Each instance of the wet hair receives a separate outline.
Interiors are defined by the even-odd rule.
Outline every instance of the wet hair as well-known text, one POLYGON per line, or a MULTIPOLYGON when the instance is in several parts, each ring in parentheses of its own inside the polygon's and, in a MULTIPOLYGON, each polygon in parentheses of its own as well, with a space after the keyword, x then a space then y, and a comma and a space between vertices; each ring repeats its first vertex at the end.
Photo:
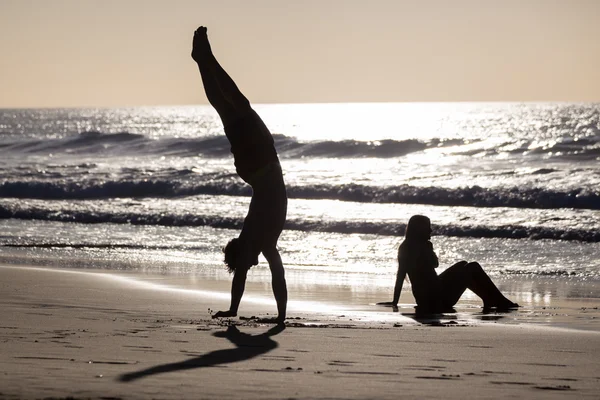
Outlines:
POLYGON ((423 240, 427 240, 429 239, 431 223, 429 218, 423 215, 413 215, 409 220, 406 230, 405 235, 405 239, 423 240))
POLYGON ((231 273, 235 272, 238 263, 237 263, 240 247, 239 238, 234 238, 228 242, 226 246, 222 250, 224 254, 224 261, 226 265, 228 272, 231 273))

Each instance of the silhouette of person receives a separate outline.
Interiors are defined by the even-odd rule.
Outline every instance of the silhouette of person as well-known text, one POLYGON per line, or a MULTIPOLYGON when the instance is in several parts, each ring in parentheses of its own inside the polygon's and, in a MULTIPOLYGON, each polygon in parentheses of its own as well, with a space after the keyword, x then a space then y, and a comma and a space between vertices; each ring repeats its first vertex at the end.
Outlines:
POLYGON ((438 276, 435 270, 439 264, 430 239, 432 231, 429 217, 414 214, 409 220, 404 239, 398 250, 398 268, 392 304, 396 311, 404 280, 407 274, 410 280, 414 297, 417 303, 417 312, 422 313, 434 313, 447 311, 452 309, 466 289, 470 289, 483 300, 484 310, 494 309, 505 310, 519 307, 517 303, 512 302, 503 295, 478 263, 461 261, 448 268, 438 276))
POLYGON ((246 333, 240 332, 236 326, 229 326, 226 331, 213 333, 213 336, 226 338, 237 347, 233 349, 223 349, 210 352, 197 357, 178 362, 163 364, 152 367, 142 370, 121 375, 118 379, 122 382, 129 382, 149 376, 164 373, 199 368, 212 367, 218 365, 244 361, 257 357, 273 350, 278 347, 278 343, 271 338, 286 329, 285 325, 278 324, 262 334, 256 335, 251 335, 246 333))
POLYGON ((234 165, 239 176, 252 187, 252 199, 239 237, 233 239, 223 248, 224 260, 229 272, 233 274, 231 293, 231 302, 229 310, 216 312, 212 318, 237 316, 238 308, 244 292, 248 269, 258 264, 258 256, 262 252, 268 262, 272 276, 272 287, 277 306, 278 316, 274 321, 280 323, 285 320, 287 303, 287 288, 282 261, 276 245, 285 223, 287 210, 287 196, 281 168, 272 135, 256 112, 252 109, 249 101, 241 92, 213 55, 207 35, 207 28, 202 26, 195 31, 191 56, 198 65, 207 98, 220 117, 234 157, 234 165))

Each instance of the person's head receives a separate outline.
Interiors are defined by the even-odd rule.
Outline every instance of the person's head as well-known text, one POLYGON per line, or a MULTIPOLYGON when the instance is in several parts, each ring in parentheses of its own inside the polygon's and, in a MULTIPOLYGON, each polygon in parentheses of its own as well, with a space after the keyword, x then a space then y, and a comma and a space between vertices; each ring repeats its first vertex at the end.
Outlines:
POLYGON ((432 231, 430 219, 428 217, 421 215, 415 215, 410 218, 406 229, 405 238, 412 240, 430 240, 432 231))
POLYGON ((223 249, 224 257, 224 261, 230 274, 235 272, 238 263, 237 262, 239 256, 240 250, 240 243, 238 238, 233 238, 235 239, 230 240, 227 244, 223 249))

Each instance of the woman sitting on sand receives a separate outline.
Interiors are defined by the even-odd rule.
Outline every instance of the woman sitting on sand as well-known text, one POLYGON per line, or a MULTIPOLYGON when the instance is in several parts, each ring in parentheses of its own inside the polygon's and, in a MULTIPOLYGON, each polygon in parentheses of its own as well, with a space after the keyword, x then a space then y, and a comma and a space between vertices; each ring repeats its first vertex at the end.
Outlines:
POLYGON ((408 274, 412 287, 412 291, 418 306, 418 312, 442 312, 452 309, 466 289, 470 289, 483 300, 484 310, 491 309, 505 310, 520 307, 505 297, 494 284, 478 263, 462 261, 455 264, 443 272, 438 276, 435 270, 438 266, 438 260, 430 241, 432 229, 430 219, 421 215, 415 215, 410 218, 406 231, 405 239, 400 246, 398 253, 398 269, 392 305, 396 309, 406 274, 408 274))

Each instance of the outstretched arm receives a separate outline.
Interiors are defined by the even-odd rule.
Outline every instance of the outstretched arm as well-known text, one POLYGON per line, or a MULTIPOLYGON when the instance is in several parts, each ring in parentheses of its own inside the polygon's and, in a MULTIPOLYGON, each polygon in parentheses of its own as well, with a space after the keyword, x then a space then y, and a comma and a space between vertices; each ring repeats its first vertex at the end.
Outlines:
POLYGON ((245 289, 245 285, 247 276, 247 269, 241 268, 235 271, 234 276, 232 281, 231 296, 231 302, 230 307, 228 311, 220 311, 213 315, 212 318, 233 317, 237 316, 239 305, 245 289))
POLYGON ((207 28, 201 26, 195 31, 193 41, 192 57, 198 65, 207 97, 212 106, 217 110, 225 126, 242 116, 250 110, 250 104, 248 100, 241 92, 235 83, 218 62, 214 56, 207 35, 207 28))
POLYGON ((232 282, 230 311, 233 311, 236 315, 245 289, 245 285, 247 277, 247 269, 241 268, 235 272, 232 282))
POLYGON ((418 251, 415 251, 413 246, 404 247, 402 244, 398 252, 398 269, 397 273, 393 299, 392 304, 395 309, 397 309, 397 305, 399 300, 402 289, 403 283, 406 277, 407 273, 410 269, 414 268, 417 260, 418 251))
POLYGON ((406 275, 406 271, 405 266, 403 263, 399 263, 399 267, 397 273, 393 299, 392 304, 393 307, 397 307, 397 306, 400 296, 402 289, 403 283, 405 279, 406 275))

